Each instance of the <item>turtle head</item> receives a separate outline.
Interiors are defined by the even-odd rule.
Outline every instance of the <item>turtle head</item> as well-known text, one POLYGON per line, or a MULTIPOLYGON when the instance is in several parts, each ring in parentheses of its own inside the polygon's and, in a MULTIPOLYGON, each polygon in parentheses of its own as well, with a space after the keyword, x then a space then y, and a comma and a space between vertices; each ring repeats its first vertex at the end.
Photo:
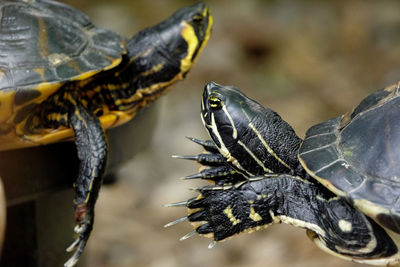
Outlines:
POLYGON ((220 152, 232 165, 240 171, 248 175, 261 175, 267 173, 293 173, 299 165, 297 154, 301 139, 296 135, 291 126, 282 119, 277 113, 270 109, 264 107, 255 101, 249 98, 242 92, 238 88, 230 86, 223 86, 210 81, 205 87, 202 99, 201 108, 201 115, 203 123, 220 152))
POLYGON ((145 29, 132 37, 127 44, 127 52, 130 59, 129 68, 129 75, 137 87, 151 87, 159 90, 164 88, 176 81, 183 79, 187 73, 192 67, 201 51, 209 39, 211 33, 212 19, 209 9, 204 3, 199 3, 192 6, 182 8, 177 11, 171 16, 160 23, 150 28, 145 29))
POLYGON ((177 11, 169 18, 163 22, 156 26, 159 36, 163 41, 166 51, 168 52, 169 58, 176 59, 174 58, 180 59, 180 69, 182 73, 186 74, 190 69, 210 37, 213 20, 209 8, 203 3, 199 3, 192 6, 182 8, 177 11))

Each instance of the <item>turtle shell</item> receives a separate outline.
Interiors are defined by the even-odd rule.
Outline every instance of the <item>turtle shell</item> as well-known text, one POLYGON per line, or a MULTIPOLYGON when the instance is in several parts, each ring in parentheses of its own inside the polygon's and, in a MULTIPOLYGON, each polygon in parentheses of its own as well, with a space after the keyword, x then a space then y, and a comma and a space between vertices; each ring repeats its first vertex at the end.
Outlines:
POLYGON ((400 234, 400 93, 399 85, 389 86, 366 97, 351 113, 322 123, 312 127, 307 131, 305 139, 299 151, 299 158, 302 164, 310 175, 336 194, 346 198, 364 213, 373 218, 379 223, 395 232, 400 234))
POLYGON ((97 28, 92 24, 87 15, 67 5, 54 1, 41 0, 31 1, 6 0, 0 2, 0 124, 5 122, 22 107, 32 102, 39 103, 60 87, 64 81, 85 79, 103 70, 110 69, 119 64, 125 51, 123 37, 111 31, 97 28))
MULTIPOLYGON (((72 7, 55 1, 43 0, 30 1, 14 0, 2 0, 0 4, 0 134, 3 138, 1 149, 15 148, 24 145, 12 143, 18 138, 14 131, 16 126, 23 117, 31 111, 34 106, 42 102, 59 89, 65 82, 73 80, 84 80, 103 70, 109 70, 120 64, 125 53, 125 40, 120 35, 108 30, 97 28, 93 25, 87 15, 72 7)), ((70 130, 65 136, 73 136, 70 130)), ((60 139, 61 137, 52 137, 52 139, 60 139)))

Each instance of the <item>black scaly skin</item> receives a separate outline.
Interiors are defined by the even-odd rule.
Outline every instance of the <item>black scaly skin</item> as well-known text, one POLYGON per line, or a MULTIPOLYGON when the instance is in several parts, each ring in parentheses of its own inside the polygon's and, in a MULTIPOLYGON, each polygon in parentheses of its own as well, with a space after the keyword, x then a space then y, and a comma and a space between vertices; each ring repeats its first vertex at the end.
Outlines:
POLYGON ((279 177, 271 178, 258 177, 244 183, 238 187, 233 186, 229 189, 221 189, 213 187, 205 187, 200 190, 200 197, 187 203, 187 207, 194 212, 188 216, 189 221, 202 224, 195 230, 200 234, 212 234, 213 240, 218 241, 242 232, 276 223, 284 222, 311 229, 313 232, 317 229, 321 230, 316 238, 320 238, 328 248, 335 252, 359 258, 380 257, 389 257, 397 252, 396 246, 384 230, 373 221, 357 210, 342 198, 338 198, 331 193, 314 184, 306 182, 289 175, 280 175, 279 177), (343 232, 336 223, 341 219, 352 222, 352 228, 358 231, 343 232), (367 246, 375 236, 378 246, 368 253, 360 253, 356 251, 367 246), (287 217, 301 221, 304 225, 298 225, 294 222, 287 219, 287 217), (343 253, 339 252, 336 247, 345 248, 350 251, 343 253), (233 217, 228 217, 226 213, 229 206, 233 217), (251 217, 251 208, 258 216, 251 217), (303 223, 307 223, 316 227, 308 226, 303 223), (372 238, 369 228, 373 234, 372 238))
MULTIPOLYGON (((199 234, 206 235, 212 234, 212 238, 217 242, 242 232, 251 231, 259 227, 265 227, 275 223, 285 222, 296 225, 293 221, 289 221, 286 217, 301 221, 304 225, 297 225, 307 228, 306 225, 313 227, 311 231, 320 230, 318 234, 311 234, 312 238, 320 238, 329 249, 340 254, 336 246, 350 250, 341 254, 359 258, 378 257, 388 257, 398 252, 396 246, 391 239, 381 227, 343 199, 338 197, 328 190, 313 182, 288 175, 268 175, 256 177, 246 177, 232 169, 231 174, 219 175, 217 171, 221 166, 215 165, 214 157, 223 156, 215 152, 208 154, 199 154, 196 161, 202 165, 209 167, 195 175, 188 176, 189 179, 198 178, 215 181, 215 186, 208 186, 198 189, 200 195, 196 198, 190 199, 186 205, 189 210, 188 220, 196 225, 195 229, 199 234), (369 229, 372 229, 373 235, 378 238, 377 243, 381 244, 368 253, 352 253, 351 250, 357 250, 367 246, 372 239, 369 229), (336 223, 341 219, 351 222, 353 228, 360 229, 360 232, 351 231, 347 233, 342 231, 336 223), (226 207, 230 207, 233 217, 229 218, 226 213, 226 207), (251 218, 251 209, 260 216, 251 218), (205 178, 205 171, 213 174, 205 178)), ((183 156, 182 159, 193 159, 195 156, 183 156)), ((225 160, 225 167, 229 165, 225 160)))
MULTIPOLYGON (((271 224, 283 222, 307 229, 308 236, 320 247, 330 250, 333 254, 356 260, 377 259, 395 257, 398 248, 386 231, 371 219, 355 208, 345 199, 335 195, 307 174, 297 159, 298 148, 302 140, 296 135, 292 128, 273 111, 265 108, 246 96, 237 88, 222 86, 210 82, 204 90, 202 105, 202 114, 203 122, 219 151, 226 159, 226 164, 244 174, 239 181, 228 176, 222 176, 223 183, 208 186, 198 189, 200 195, 183 203, 189 210, 187 218, 193 225, 196 232, 219 241, 243 232, 263 229, 271 224), (270 150, 263 144, 261 138, 267 143, 270 150), (279 158, 287 165, 281 164, 279 158), (258 175, 251 175, 254 171, 258 175)), ((206 160, 201 163, 207 166, 212 165, 206 160)), ((217 175, 213 180, 219 180, 217 175)))
POLYGON ((80 163, 78 176, 75 185, 75 215, 78 226, 75 230, 79 236, 75 242, 68 248, 68 251, 76 250, 71 260, 75 260, 79 258, 85 247, 88 239, 93 228, 94 216, 94 208, 102 181, 102 176, 105 169, 107 157, 107 146, 106 137, 99 120, 96 116, 90 114, 85 108, 78 104, 72 107, 69 117, 69 121, 75 133, 75 143, 77 148, 78 156, 80 163))

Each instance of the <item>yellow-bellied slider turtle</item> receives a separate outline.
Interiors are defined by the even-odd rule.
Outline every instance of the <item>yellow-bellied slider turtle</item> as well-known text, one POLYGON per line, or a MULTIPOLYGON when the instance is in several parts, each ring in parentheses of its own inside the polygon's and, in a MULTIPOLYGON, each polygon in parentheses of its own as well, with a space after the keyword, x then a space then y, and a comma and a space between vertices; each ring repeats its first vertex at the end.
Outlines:
POLYGON ((78 224, 75 231, 80 235, 67 251, 77 250, 65 266, 71 266, 76 263, 86 244, 93 226, 94 208, 106 162, 107 152, 105 129, 119 125, 134 117, 138 110, 159 97, 167 87, 185 77, 208 40, 211 32, 212 18, 206 5, 201 3, 181 9, 158 25, 141 31, 128 40, 111 31, 95 27, 85 14, 67 5, 55 1, 45 0, 28 1, 16 0, 2 0, 0 7, 0 150, 6 150, 47 144, 75 138, 80 164, 78 177, 75 184, 75 216, 78 224))
POLYGON ((192 140, 203 145, 209 153, 196 156, 183 156, 183 158, 196 160, 209 168, 186 178, 200 178, 212 180, 216 185, 199 188, 200 194, 197 198, 167 206, 185 206, 189 208, 189 215, 167 225, 188 219, 194 225, 195 231, 183 237, 184 239, 197 232, 215 239, 210 245, 238 233, 262 229, 272 224, 283 222, 307 229, 307 234, 321 249, 341 258, 369 264, 399 266, 400 224, 400 84, 389 86, 368 96, 349 114, 335 118, 314 126, 308 130, 304 141, 299 138, 291 127, 278 114, 250 99, 237 88, 210 83, 205 88, 202 101, 202 116, 203 122, 213 141, 192 140))

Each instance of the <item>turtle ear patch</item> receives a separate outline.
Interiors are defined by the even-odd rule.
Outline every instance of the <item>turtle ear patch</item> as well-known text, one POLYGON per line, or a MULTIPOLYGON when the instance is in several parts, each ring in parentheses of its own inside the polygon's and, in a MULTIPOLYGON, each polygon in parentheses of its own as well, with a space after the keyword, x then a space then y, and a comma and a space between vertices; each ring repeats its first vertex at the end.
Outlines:
POLYGON ((341 218, 338 222, 338 225, 341 231, 347 233, 353 232, 352 231, 352 223, 349 221, 342 219, 341 218))

